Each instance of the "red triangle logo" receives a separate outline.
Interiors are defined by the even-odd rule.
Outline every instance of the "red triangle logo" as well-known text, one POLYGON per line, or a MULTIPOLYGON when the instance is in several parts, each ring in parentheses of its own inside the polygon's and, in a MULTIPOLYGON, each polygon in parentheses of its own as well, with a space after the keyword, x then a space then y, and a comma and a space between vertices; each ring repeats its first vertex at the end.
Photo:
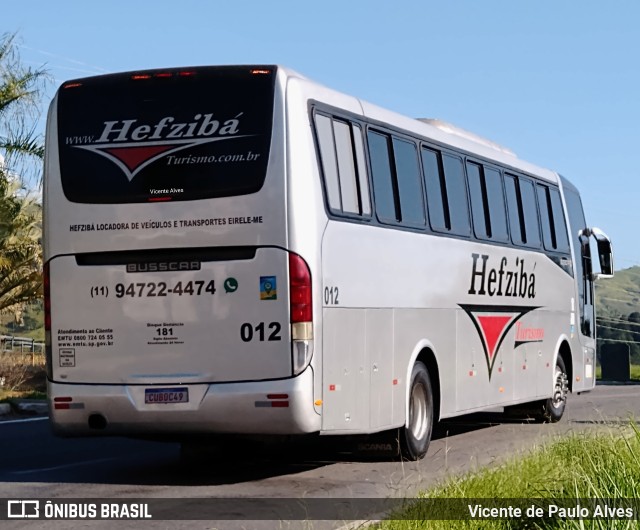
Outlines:
POLYGON ((524 315, 538 308, 538 307, 503 306, 475 305, 467 304, 458 304, 467 313, 478 333, 485 355, 488 370, 489 380, 491 380, 492 371, 501 345, 512 326, 524 315))
POLYGON ((80 145, 73 146, 74 148, 86 150, 100 155, 114 162, 126 176, 130 182, 143 168, 170 153, 176 152, 196 146, 213 142, 234 139, 242 136, 229 137, 197 138, 190 140, 177 140, 167 143, 162 141, 156 142, 143 142, 139 143, 133 142, 113 146, 108 143, 80 145))
POLYGON ((106 148, 102 150, 107 153, 119 160, 132 172, 143 163, 152 158, 164 152, 175 148, 175 145, 167 144, 163 145, 141 146, 106 148))
POLYGON ((496 347, 500 338, 504 332, 508 324, 513 318, 513 316, 498 316, 494 315, 486 316, 482 316, 478 315, 476 318, 482 330, 486 342, 487 350, 490 359, 493 359, 496 352, 496 347))

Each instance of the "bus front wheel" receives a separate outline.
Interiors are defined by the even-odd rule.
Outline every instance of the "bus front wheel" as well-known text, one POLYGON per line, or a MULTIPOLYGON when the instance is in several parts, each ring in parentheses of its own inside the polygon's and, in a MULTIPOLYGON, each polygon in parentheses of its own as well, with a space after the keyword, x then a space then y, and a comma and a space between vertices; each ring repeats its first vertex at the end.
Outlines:
POLYGON ((567 371, 562 357, 558 356, 556 363, 554 375, 554 384, 553 395, 548 399, 542 402, 542 412, 538 419, 544 422, 554 423, 560 421, 565 411, 567 397, 569 390, 569 383, 567 371))
POLYGON ((412 371, 410 385, 408 407, 408 423, 400 431, 401 453, 403 457, 409 460, 420 460, 427 452, 432 432, 434 417, 434 412, 432 388, 428 370, 422 362, 416 362, 412 371))

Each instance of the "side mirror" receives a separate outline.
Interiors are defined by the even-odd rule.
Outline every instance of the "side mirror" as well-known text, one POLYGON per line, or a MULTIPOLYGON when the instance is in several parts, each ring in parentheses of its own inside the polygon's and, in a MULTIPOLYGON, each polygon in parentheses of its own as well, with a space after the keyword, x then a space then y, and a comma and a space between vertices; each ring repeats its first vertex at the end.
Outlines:
POLYGON ((599 260, 600 269, 600 273, 593 274, 593 279, 606 278, 612 278, 614 275, 614 268, 612 246, 610 239, 602 230, 595 228, 585 229, 581 230, 580 235, 580 239, 583 240, 583 237, 593 237, 596 242, 599 260))

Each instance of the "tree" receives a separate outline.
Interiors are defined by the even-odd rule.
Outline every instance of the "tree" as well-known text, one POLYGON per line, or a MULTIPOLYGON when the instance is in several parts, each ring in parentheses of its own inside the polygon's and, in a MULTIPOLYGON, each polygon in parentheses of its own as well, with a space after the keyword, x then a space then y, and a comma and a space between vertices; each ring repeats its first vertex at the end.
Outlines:
POLYGON ((19 315, 24 304, 36 299, 42 295, 41 272, 42 268, 41 247, 41 231, 42 207, 27 186, 32 183, 31 175, 37 174, 36 183, 41 183, 40 172, 44 151, 42 139, 35 133, 41 93, 46 82, 46 71, 39 69, 35 70, 21 65, 15 34, 5 34, 0 39, 0 312, 12 312, 19 315))
POLYGON ((37 120, 40 113, 40 99, 48 76, 44 70, 24 67, 21 62, 17 47, 15 34, 3 34, 0 39, 0 177, 10 180, 16 179, 23 183, 25 178, 31 177, 35 167, 33 163, 38 162, 36 172, 38 173, 44 153, 44 145, 41 138, 36 133, 37 120))
POLYGON ((42 296, 41 220, 42 216, 41 206, 33 197, 20 195, 17 182, 0 179, 0 313, 12 311, 18 320, 24 305, 42 296))

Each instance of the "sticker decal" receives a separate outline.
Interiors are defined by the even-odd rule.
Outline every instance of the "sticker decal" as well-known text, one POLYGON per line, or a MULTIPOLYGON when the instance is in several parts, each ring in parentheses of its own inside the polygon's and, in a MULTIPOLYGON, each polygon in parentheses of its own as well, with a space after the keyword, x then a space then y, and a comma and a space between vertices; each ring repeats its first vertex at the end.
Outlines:
POLYGON ((75 348, 59 348, 59 363, 60 367, 75 367, 75 348))
POLYGON ((490 381, 497 354, 501 345, 509 330, 513 327, 516 322, 526 314, 538 308, 539 307, 499 306, 480 305, 458 304, 467 313, 474 325, 480 338, 484 350, 490 381))
POLYGON ((260 300, 277 300, 277 291, 276 276, 260 276, 260 300))

